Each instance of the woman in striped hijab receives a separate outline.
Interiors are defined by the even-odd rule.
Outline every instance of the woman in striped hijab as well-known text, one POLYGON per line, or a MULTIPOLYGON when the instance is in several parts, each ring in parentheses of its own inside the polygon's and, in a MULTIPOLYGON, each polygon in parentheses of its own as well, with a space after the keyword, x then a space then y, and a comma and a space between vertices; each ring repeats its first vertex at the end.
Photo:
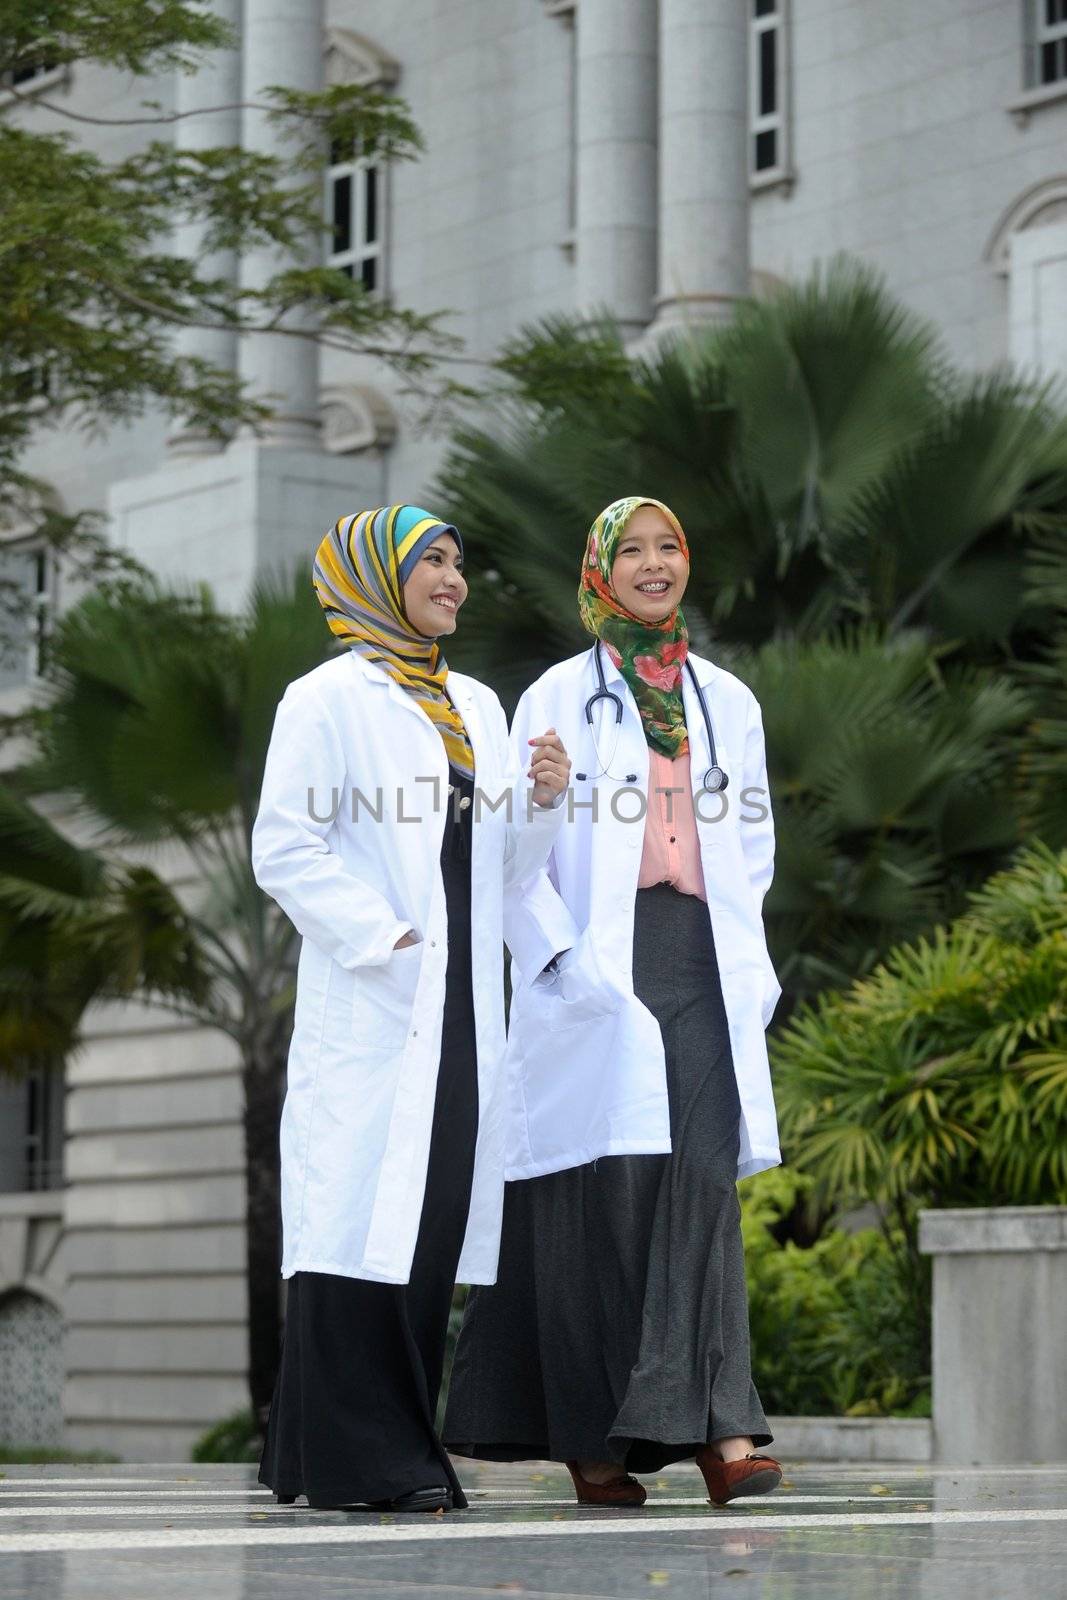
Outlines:
POLYGON ((522 881, 546 862, 560 822, 570 763, 553 731, 532 740, 529 770, 514 772, 504 713, 491 689, 446 667, 439 639, 454 632, 467 591, 457 530, 417 506, 393 505, 342 517, 320 542, 313 585, 333 633, 348 648, 289 687, 277 714, 253 840, 255 875, 303 934, 282 1133, 283 1276, 289 1283, 284 1347, 259 1476, 286 1504, 303 1494, 314 1507, 436 1511, 467 1504, 434 1424, 454 1281, 491 1282, 495 1275, 503 1190, 503 896, 505 883, 522 881), (510 814, 479 802, 522 793, 510 814))
POLYGON ((314 587, 332 632, 365 659, 378 665, 414 697, 441 734, 451 764, 467 777, 474 776, 473 754, 464 726, 445 690, 449 672, 436 636, 455 632, 458 611, 468 592, 462 573, 463 551, 458 531, 416 506, 396 505, 340 519, 321 541, 314 567, 314 587))

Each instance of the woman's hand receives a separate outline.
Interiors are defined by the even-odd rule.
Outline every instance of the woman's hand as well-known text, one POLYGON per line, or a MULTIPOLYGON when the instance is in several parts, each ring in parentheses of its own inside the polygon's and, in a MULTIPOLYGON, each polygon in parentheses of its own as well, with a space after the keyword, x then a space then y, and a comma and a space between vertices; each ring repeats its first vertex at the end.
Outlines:
POLYGON ((528 774, 534 781, 533 797, 536 804, 543 808, 552 806, 557 797, 566 791, 569 783, 571 764, 561 740, 552 727, 542 735, 527 741, 534 749, 528 774))
POLYGON ((394 950, 397 950, 409 947, 419 942, 413 931, 409 929, 394 945, 394 950))

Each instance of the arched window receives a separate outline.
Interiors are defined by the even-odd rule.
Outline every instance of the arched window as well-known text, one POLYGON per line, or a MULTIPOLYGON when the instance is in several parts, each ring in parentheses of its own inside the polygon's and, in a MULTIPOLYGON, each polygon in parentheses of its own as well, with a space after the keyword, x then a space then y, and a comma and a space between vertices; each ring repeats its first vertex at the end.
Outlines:
POLYGON ((64 1377, 64 1323, 58 1310, 41 1297, 18 1289, 0 1298, 0 1444, 7 1446, 55 1447, 61 1444, 63 1431, 62 1400, 64 1377))
POLYGON ((1033 184, 1003 213, 986 246, 985 259, 1008 282, 1009 356, 1028 371, 1046 376, 1067 374, 1067 173, 1033 184))

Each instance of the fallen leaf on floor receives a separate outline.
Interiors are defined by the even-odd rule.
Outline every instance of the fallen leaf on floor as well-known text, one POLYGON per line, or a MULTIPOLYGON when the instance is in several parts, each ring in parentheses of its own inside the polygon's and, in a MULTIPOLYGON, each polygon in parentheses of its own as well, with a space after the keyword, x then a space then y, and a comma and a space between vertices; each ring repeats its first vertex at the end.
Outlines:
POLYGON ((892 1493, 891 1487, 881 1484, 872 1484, 868 1486, 868 1493, 879 1495, 888 1495, 892 1493))
POLYGON ((547 1474, 536 1473, 534 1474, 530 1474, 530 1482, 543 1482, 547 1481, 547 1474))
POLYGON ((652 1571, 647 1574, 647 1579, 651 1586, 667 1586, 670 1582, 670 1574, 665 1571, 652 1571))
POLYGON ((659 1479, 655 1483, 655 1488, 662 1490, 668 1489, 670 1486, 669 1480, 659 1479))
POLYGON ((750 1575, 751 1569, 737 1568, 732 1569, 727 1569, 723 1575, 728 1577, 735 1576, 750 1575))
POLYGON ((791 1490, 795 1488, 795 1484, 793 1481, 783 1477, 780 1481, 778 1488, 791 1490))
POLYGON ((525 1592, 525 1587, 521 1582, 515 1581, 503 1581, 492 1585, 493 1590, 497 1591, 516 1592, 525 1592))

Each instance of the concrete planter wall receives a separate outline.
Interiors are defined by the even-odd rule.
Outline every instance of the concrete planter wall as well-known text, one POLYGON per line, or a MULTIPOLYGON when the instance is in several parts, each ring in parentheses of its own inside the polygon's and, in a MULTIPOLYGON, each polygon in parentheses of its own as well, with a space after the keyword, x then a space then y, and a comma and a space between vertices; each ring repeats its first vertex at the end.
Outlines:
POLYGON ((800 1461, 873 1462, 926 1464, 931 1460, 931 1423, 925 1419, 882 1417, 792 1417, 772 1416, 768 1420, 774 1441, 768 1452, 792 1464, 800 1461))
POLYGON ((1067 1206, 926 1211, 920 1215, 920 1249, 933 1258, 933 1460, 954 1464, 1065 1463, 1067 1454, 1067 1206))

